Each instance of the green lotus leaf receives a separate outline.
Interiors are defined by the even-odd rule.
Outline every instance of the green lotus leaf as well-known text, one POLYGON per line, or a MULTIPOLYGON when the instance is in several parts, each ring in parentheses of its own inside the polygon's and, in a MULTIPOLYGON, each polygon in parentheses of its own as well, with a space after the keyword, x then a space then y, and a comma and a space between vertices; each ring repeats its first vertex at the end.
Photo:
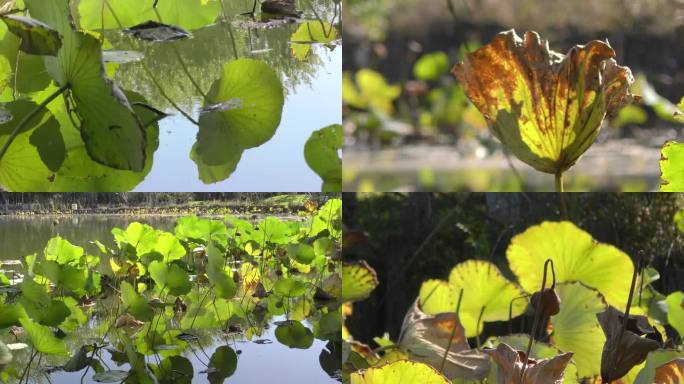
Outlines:
POLYGON ((294 260, 299 263, 308 265, 312 263, 316 256, 313 246, 303 243, 298 244, 292 244, 287 246, 288 256, 294 260))
POLYGON ((318 322, 314 324, 314 330, 316 338, 324 340, 340 340, 342 325, 342 320, 343 322, 341 311, 337 310, 338 311, 329 312, 322 315, 318 322))
POLYGON ((301 322, 293 320, 289 320, 280 324, 276 327, 275 334, 277 340, 282 344, 291 348, 302 349, 307 349, 312 346, 314 338, 312 331, 304 326, 301 322))
POLYGON ((74 332, 82 325, 86 323, 88 319, 81 308, 79 306, 78 302, 72 297, 67 296, 55 300, 63 302, 66 307, 70 312, 69 316, 59 325, 60 329, 66 332, 74 332))
POLYGON ((372 291, 376 288, 379 283, 376 273, 365 261, 361 261, 357 262, 344 262, 342 269, 342 301, 357 301, 362 300, 368 297, 372 291))
MULTIPOLYGON (((633 273, 633 263, 628 255, 611 245, 596 242, 590 235, 570 222, 544 222, 539 225, 532 226, 512 239, 507 251, 507 257, 511 269, 524 289, 530 293, 540 290, 543 274, 543 265, 547 259, 553 260, 555 272, 556 282, 579 281, 601 293, 609 304, 617 308, 625 307, 629 293, 631 277, 633 273)), ((547 287, 551 285, 550 274, 547 278, 547 287)))
POLYGON ((419 58, 414 65, 413 70, 414 76, 418 79, 428 81, 433 80, 437 80, 449 71, 449 60, 447 54, 444 52, 434 52, 423 55, 419 58))
POLYGON ((64 287, 72 291, 77 292, 85 293, 84 289, 86 284, 86 280, 88 276, 88 270, 79 268, 67 264, 61 265, 54 261, 50 260, 43 260, 35 264, 34 272, 47 278, 57 287, 64 287))
MULTIPOLYGON (((522 290, 517 286, 505 278, 494 264, 485 261, 475 260, 469 260, 459 264, 450 271, 448 288, 441 282, 429 279, 420 289, 420 304, 423 311, 428 314, 435 314, 445 312, 455 312, 458 293, 463 288, 463 296, 459 313, 461 322, 465 328, 468 338, 478 335, 482 329, 482 324, 477 328, 477 321, 481 314, 482 322, 497 321, 504 321, 509 319, 509 307, 512 300, 523 295, 522 290)), ((524 312, 526 305, 524 300, 513 301, 512 316, 517 317, 524 312)))
POLYGON ((668 141, 663 146, 660 160, 661 180, 660 191, 665 192, 679 192, 684 191, 684 167, 681 165, 684 164, 684 144, 673 141, 668 141))
POLYGON ((220 384, 224 383, 225 379, 233 375, 237 367, 237 355, 231 347, 226 345, 218 347, 211 356, 208 367, 210 371, 208 376, 209 384, 220 384))
POLYGON ((273 216, 270 216, 258 222, 258 228, 260 228, 261 233, 258 237, 261 241, 265 240, 270 243, 277 244, 286 244, 290 242, 290 237, 293 233, 293 226, 273 216))
MULTIPOLYGON (((674 360, 684 358, 684 353, 674 350, 663 349, 655 351, 649 353, 644 366, 638 374, 633 384, 650 384, 655 383, 656 373, 657 368, 674 360)), ((673 384, 678 382, 674 380, 673 384)), ((657 382, 661 384, 666 382, 657 382)))
MULTIPOLYGON (((526 351, 529 343, 529 334, 512 334, 514 335, 503 336, 496 338, 489 342, 492 348, 495 348, 498 344, 503 343, 507 344, 515 350, 522 351, 526 351)), ((530 358, 537 359, 547 359, 555 357, 563 353, 560 349, 550 344, 539 341, 536 341, 532 346, 530 353, 530 358)), ((577 368, 573 362, 571 362, 566 366, 563 383, 568 384, 575 384, 578 382, 577 375, 577 368)))
POLYGON ((60 264, 79 263, 81 258, 84 254, 83 248, 74 245, 67 240, 59 236, 56 236, 49 240, 44 250, 45 256, 47 260, 53 260, 60 264))
POLYGON ((133 110, 124 93, 111 83, 104 75, 104 68, 100 43, 94 36, 75 30, 69 20, 70 11, 68 0, 27 0, 26 4, 32 17, 50 25, 62 35, 63 43, 57 58, 46 57, 45 62, 49 73, 59 84, 68 88, 81 124, 80 132, 89 154, 93 160, 113 168, 126 170, 143 171, 146 161, 146 135, 138 116, 133 110))
POLYGON ((202 182, 213 183, 227 178, 235 169, 244 150, 262 145, 272 138, 280 124, 284 102, 284 92, 282 84, 272 67, 263 61, 251 59, 238 59, 225 65, 220 79, 215 81, 206 97, 213 105, 206 105, 200 116, 197 141, 192 151, 191 156, 198 166, 202 182))
POLYGON ((207 253, 208 261, 206 271, 209 280, 215 290, 218 297, 228 299, 233 297, 237 291, 233 278, 226 273, 225 268, 225 261, 222 253, 215 244, 210 244, 207 249, 207 253))
POLYGON ((186 358, 182 356, 169 356, 162 361, 155 373, 161 383, 191 384, 194 374, 194 370, 191 362, 186 358))
MULTIPOLYGON (((13 141, 0 161, 0 185, 12 191, 39 191, 46 190, 45 186, 56 170, 60 168, 65 158, 65 151, 63 139, 60 133, 58 123, 48 111, 42 110, 13 141)), ((24 100, 20 100, 4 105, 13 117, 9 122, 0 123, 0 146, 5 146, 12 132, 22 119, 38 107, 36 103, 24 100)))
POLYGON ((16 303, 14 304, 0 304, 0 312, 3 316, 0 316, 0 329, 8 328, 12 326, 16 326, 20 325, 19 320, 20 318, 28 316, 22 304, 16 303))
POLYGON ((159 289, 166 288, 168 292, 175 296, 180 296, 188 293, 191 289, 190 278, 188 272, 184 270, 175 264, 167 264, 166 262, 154 261, 149 264, 148 269, 150 275, 159 289))
POLYGON ((26 53, 36 55, 45 55, 56 56, 61 46, 61 38, 58 32, 42 22, 27 17, 14 15, 5 15, 0 17, 7 26, 10 32, 19 37, 21 41, 20 50, 26 53))
POLYGON ((129 283, 124 281, 120 284, 121 298, 129 313, 135 317, 136 319, 144 322, 153 320, 154 310, 144 298, 136 292, 134 288, 129 283))
POLYGON ((405 360, 400 360, 395 362, 375 367, 370 368, 365 371, 353 372, 350 377, 350 384, 385 384, 408 383, 439 384, 449 384, 450 381, 429 365, 423 363, 405 360))
MULTIPOLYGON (((137 0, 125 0, 109 1, 110 8, 104 4, 104 0, 90 0, 79 2, 78 8, 81 28, 92 30, 109 29, 115 29, 131 27, 149 20, 157 20, 157 15, 153 6, 153 1, 142 3, 137 0)), ((164 0, 157 3, 156 9, 164 23, 177 25, 186 29, 197 29, 215 23, 222 8, 217 0, 164 0)))
POLYGON ((305 145, 304 153, 306 161, 310 168, 323 179, 322 192, 341 192, 342 162, 337 152, 342 149, 342 126, 338 124, 326 127, 312 133, 305 145))
POLYGON ((187 216, 178 219, 175 229, 176 236, 180 239, 186 240, 190 239, 202 241, 206 243, 210 241, 216 241, 225 246, 225 237, 227 237, 228 231, 224 222, 217 220, 210 220, 199 218, 196 216, 187 216))
POLYGON ((324 22, 315 20, 302 23, 299 26, 290 38, 290 46, 294 57, 299 60, 302 61, 308 58, 311 52, 313 43, 317 43, 328 44, 333 42, 339 37, 337 28, 328 22, 324 22))
POLYGON ((172 234, 167 232, 158 232, 158 236, 154 248, 154 252, 162 255, 164 263, 169 263, 175 260, 181 259, 186 253, 185 249, 177 237, 172 234))
POLYGON ((306 291, 307 287, 305 283, 301 281, 294 278, 289 277, 280 279, 274 284, 274 291, 278 294, 285 297, 297 297, 303 295, 306 291))
POLYGON ((155 229, 148 225, 137 222, 132 222, 127 226, 126 230, 119 228, 113 228, 111 231, 119 248, 123 250, 129 250, 135 253, 128 255, 130 260, 136 260, 140 257, 154 250, 156 246, 159 235, 155 229))
POLYGON ((370 69, 361 69, 356 74, 353 81, 349 73, 344 73, 343 78, 342 93, 344 103, 356 108, 374 110, 386 114, 391 114, 394 110, 393 101, 399 97, 401 93, 401 87, 397 85, 388 85, 385 79, 381 74, 370 69))
POLYGON ((77 372, 88 366, 90 359, 88 355, 90 348, 87 346, 81 346, 76 353, 73 354, 68 361, 64 364, 63 369, 66 372, 77 372))
POLYGON ((628 67, 619 67, 613 59, 617 53, 605 42, 595 41, 573 47, 565 56, 549 50, 548 43, 535 32, 526 32, 523 40, 511 29, 497 35, 492 42, 471 53, 466 54, 463 61, 457 64, 453 70, 465 90, 466 94, 487 120, 495 136, 522 161, 540 171, 559 175, 572 166, 595 140, 606 114, 612 115, 623 106, 632 102, 633 97, 628 89, 634 80, 628 67))
POLYGON ((64 341, 57 338, 49 328, 34 322, 28 318, 21 318, 19 321, 27 334, 33 347, 40 352, 49 355, 61 355, 68 356, 68 352, 64 341))
POLYGON ((578 282, 562 283, 556 286, 556 290, 561 300, 560 313, 550 317, 551 343, 562 351, 570 351, 574 353, 573 359, 577 367, 577 374, 580 379, 599 375, 601 370, 601 357, 602 351, 600 347, 605 343, 606 339, 596 316, 599 313, 605 311, 606 307, 605 301, 599 292, 578 282))
POLYGON ((666 297, 665 301, 667 305, 667 320, 670 326, 672 326, 678 333, 680 337, 684 337, 684 292, 679 291, 672 293, 666 297))

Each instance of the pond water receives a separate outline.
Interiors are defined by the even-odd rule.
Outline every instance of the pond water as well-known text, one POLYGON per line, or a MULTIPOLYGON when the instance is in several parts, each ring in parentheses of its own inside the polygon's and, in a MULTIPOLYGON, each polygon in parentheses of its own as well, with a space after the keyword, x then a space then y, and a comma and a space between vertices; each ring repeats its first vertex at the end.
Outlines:
MULTIPOLYGON (((208 321, 206 309, 197 298, 208 295, 211 291, 205 284, 193 283, 192 291, 183 298, 188 307, 186 315, 169 313, 170 309, 162 316, 153 317, 154 321, 133 327, 110 327, 120 318, 119 295, 102 293, 92 308, 84 308, 90 319, 73 332, 67 332, 64 341, 71 356, 83 345, 100 344, 106 334, 107 348, 99 349, 94 356, 99 371, 120 370, 128 372, 132 367, 122 354, 125 349, 124 339, 129 336, 140 356, 151 368, 170 364, 179 376, 170 376, 154 372, 160 383, 216 383, 227 382, 251 383, 264 382, 295 383, 334 383, 340 381, 341 355, 339 343, 321 337, 320 312, 325 306, 319 306, 309 294, 283 301, 267 295, 262 309, 238 316, 228 300, 221 305, 220 300, 215 302, 216 317, 229 316, 230 324, 236 324, 237 328, 225 331, 207 326, 195 325, 195 318, 188 327, 188 319, 199 301, 199 308, 196 313, 197 324, 208 321), (158 332, 158 336, 149 336, 155 340, 164 339, 165 347, 156 346, 159 342, 147 341, 147 329, 155 320, 157 324, 151 334, 158 332), (191 339, 179 338, 180 331, 194 335, 191 339), (287 333, 293 323, 299 328, 293 333, 287 333), (213 373, 218 368, 226 372, 213 373)), ((147 224, 156 229, 173 233, 180 217, 166 216, 139 216, 74 215, 60 218, 44 217, 17 218, 0 217, 0 260, 22 259, 26 255, 37 253, 41 256, 49 239, 60 236, 85 249, 87 254, 97 254, 98 248, 90 242, 97 239, 114 250, 116 246, 111 230, 115 227, 125 228, 132 222, 147 224)), ((95 368, 70 373, 59 369, 66 361, 65 357, 41 355, 40 369, 36 369, 36 360, 28 375, 31 383, 94 383, 95 368)), ((14 360, 7 368, 21 371, 30 361, 31 349, 14 350, 14 360)), ((267 266, 261 276, 262 281, 278 281, 278 275, 267 266)), ((18 342, 11 334, 2 333, 0 340, 7 344, 18 342)), ((246 298, 240 289, 234 299, 241 303, 246 298)), ((281 219, 283 223, 294 223, 288 219, 281 219)), ((10 266, 3 269, 19 268, 10 266)))
MULTIPOLYGON (((303 13, 298 19, 264 19, 257 6, 256 18, 242 14, 252 9, 253 0, 160 1, 156 11, 152 7, 153 1, 124 1, 82 0, 72 3, 72 14, 78 25, 101 39, 107 75, 125 92, 135 111, 145 123, 153 120, 156 112, 142 111, 141 102, 170 115, 147 128, 146 158, 142 171, 120 170, 105 165, 73 125, 85 116, 66 115, 71 105, 59 98, 49 104, 43 127, 49 125, 50 113, 60 126, 61 137, 51 137, 38 145, 35 137, 29 142, 30 130, 16 139, 0 164, 0 184, 9 190, 52 191, 62 190, 211 191, 321 191, 322 179, 305 163, 304 145, 315 130, 341 122, 341 85, 342 49, 337 33, 339 17, 334 0, 295 0, 295 7, 303 13), (189 38, 162 42, 134 39, 121 30, 151 20, 181 27, 191 34, 189 38), (273 86, 284 100, 281 105, 268 98, 275 95, 262 90, 273 86), (203 107, 220 105, 218 111, 202 113, 203 107), (325 30, 322 36, 315 28, 325 30)), ((0 101, 13 116, 30 110, 31 105, 20 105, 16 100, 24 99, 38 104, 57 89, 40 56, 18 53, 19 40, 0 22, 0 68, 8 66, 9 72, 0 74, 0 101)), ((6 130, 0 121, 0 144, 4 144, 6 130)), ((106 156, 104 163, 112 164, 120 152, 106 156)), ((110 138, 103 143, 117 147, 116 140, 110 138)), ((27 1, 37 7, 42 0, 27 1)), ((128 147, 119 145, 125 153, 128 147)))

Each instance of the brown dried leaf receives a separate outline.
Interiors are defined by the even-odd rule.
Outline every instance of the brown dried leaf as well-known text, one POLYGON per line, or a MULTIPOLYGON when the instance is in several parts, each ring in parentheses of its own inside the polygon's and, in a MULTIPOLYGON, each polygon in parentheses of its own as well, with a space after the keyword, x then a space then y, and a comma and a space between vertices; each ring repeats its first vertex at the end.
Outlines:
POLYGON ((563 353, 552 358, 536 360, 529 358, 522 383, 520 379, 524 363, 525 353, 522 351, 517 351, 505 343, 500 343, 495 350, 485 350, 493 359, 500 369, 499 375, 495 377, 495 383, 516 384, 562 384, 565 370, 574 353, 563 353))
POLYGON ((678 358, 667 363, 657 368, 655 372, 654 384, 677 384, 684 383, 684 358, 678 358))

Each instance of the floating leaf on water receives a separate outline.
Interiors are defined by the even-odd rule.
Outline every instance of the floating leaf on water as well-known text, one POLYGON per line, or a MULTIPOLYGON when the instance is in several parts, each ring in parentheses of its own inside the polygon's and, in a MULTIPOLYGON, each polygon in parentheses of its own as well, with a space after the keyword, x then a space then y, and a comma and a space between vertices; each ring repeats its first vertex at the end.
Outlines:
POLYGON ((11 351, 22 350, 28 348, 28 344, 22 343, 11 343, 6 345, 11 351))
POLYGON ((328 22, 317 21, 310 21, 300 24, 296 31, 294 32, 290 38, 291 47, 293 55, 295 58, 301 61, 305 60, 310 54, 312 50, 312 44, 317 43, 324 44, 328 44, 334 41, 338 38, 338 32, 335 26, 328 22))
POLYGON ((140 52, 136 51, 109 50, 108 50, 102 51, 103 61, 106 63, 114 63, 125 64, 139 62, 144 59, 144 54, 140 52))
POLYGON ((191 34, 185 30, 177 26, 164 24, 154 21, 148 21, 146 22, 123 30, 123 33, 142 40, 160 42, 170 41, 183 39, 191 37, 191 34))
POLYGON ((282 344, 291 348, 302 349, 309 349, 313 343, 314 336, 310 329, 304 326, 300 321, 288 320, 279 324, 276 329, 275 332, 276 339, 282 344))
POLYGON ((613 114, 623 106, 632 102, 633 97, 629 89, 634 80, 629 68, 618 66, 614 58, 617 54, 606 42, 594 41, 573 47, 565 56, 548 49, 548 41, 541 39, 537 32, 526 32, 523 40, 511 29, 497 35, 492 42, 471 53, 466 54, 463 62, 456 64, 453 71, 463 86, 467 95, 487 120, 495 136, 522 161, 540 171, 558 175, 571 167, 596 139, 604 116, 613 114))
POLYGON ((256 339, 258 340, 254 340, 253 343, 260 344, 260 345, 267 344, 272 344, 272 340, 268 339, 256 339))
POLYGON ((229 346, 219 346, 214 352, 210 358, 207 371, 210 384, 219 384, 224 383, 225 379, 233 375, 237 367, 237 355, 233 349, 229 346))
POLYGON ((178 345, 168 344, 157 344, 159 345, 154 345, 153 344, 152 349, 156 351, 175 350, 179 349, 179 347, 178 345))
POLYGON ((630 288, 630 281, 634 266, 629 256, 614 246, 596 242, 590 234, 570 222, 543 222, 528 229, 512 238, 506 254, 511 269, 526 292, 535 292, 540 289, 543 276, 542 266, 548 258, 554 261, 556 282, 579 281, 599 291, 610 305, 620 308, 625 306, 630 288))
POLYGON ((41 21, 22 16, 12 15, 5 15, 0 17, 7 26, 9 30, 21 40, 20 50, 26 53, 36 55, 45 55, 56 56, 62 45, 60 33, 41 21))
POLYGON ((405 360, 401 360, 392 363, 370 368, 364 371, 352 372, 350 378, 350 384, 385 384, 408 383, 437 384, 449 384, 450 381, 429 365, 423 363, 405 360))
POLYGON ((342 269, 342 301, 358 301, 367 298, 379 283, 376 273, 365 261, 359 261, 357 262, 344 262, 342 269))
POLYGON ((129 372, 120 370, 110 370, 102 372, 95 373, 92 378, 94 381, 102 383, 119 383, 126 379, 129 375, 129 372))
POLYGON ((72 356, 63 367, 64 372, 76 372, 81 370, 90 364, 90 359, 88 354, 92 346, 81 346, 78 351, 74 354, 72 356))

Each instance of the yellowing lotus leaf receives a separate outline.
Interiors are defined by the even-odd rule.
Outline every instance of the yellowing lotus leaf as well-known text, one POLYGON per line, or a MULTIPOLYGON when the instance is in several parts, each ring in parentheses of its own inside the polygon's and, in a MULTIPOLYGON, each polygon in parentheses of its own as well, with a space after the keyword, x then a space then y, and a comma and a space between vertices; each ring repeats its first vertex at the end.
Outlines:
MULTIPOLYGON (((556 282, 579 281, 590 287, 597 289, 605 298, 608 303, 617 308, 624 308, 629 294, 630 282, 634 266, 629 256, 613 246, 595 241, 590 235, 570 222, 544 222, 526 230, 512 239, 507 251, 507 257, 511 269, 524 289, 531 293, 540 289, 543 276, 543 266, 546 259, 553 260, 556 278, 556 282)), ((551 278, 550 273, 546 281, 549 287, 551 278)))
POLYGON ((410 383, 433 384, 450 384, 448 380, 433 368, 428 365, 423 363, 405 360, 401 360, 395 362, 377 367, 371 368, 365 371, 350 373, 350 384, 389 384, 410 383))
POLYGON ((660 162, 661 178, 660 191, 665 192, 680 192, 684 191, 684 144, 673 141, 668 141, 663 145, 660 162))
POLYGON ((671 361, 657 368, 655 372, 655 377, 654 384, 678 384, 684 382, 684 358, 680 358, 671 361))
POLYGON ((606 305, 600 293, 578 282, 557 284, 556 288, 561 300, 560 312, 550 318, 549 330, 551 343, 562 351, 574 353, 573 358, 577 367, 577 372, 580 379, 596 376, 600 374, 601 366, 601 347, 606 339, 596 316, 606 309, 606 305))
POLYGON ((526 32, 524 38, 520 38, 513 29, 497 35, 492 42, 471 53, 466 54, 463 62, 457 64, 453 70, 463 86, 467 95, 487 120, 495 136, 521 160, 540 171, 555 174, 559 174, 571 167, 595 140, 604 117, 612 114, 634 99, 629 89, 634 80, 629 68, 618 66, 614 59, 616 53, 606 42, 592 41, 585 45, 573 46, 565 56, 550 50, 547 42, 535 32, 526 32))
POLYGON ((342 270, 342 301, 358 301, 367 298, 379 283, 375 271, 364 261, 360 261, 358 262, 344 262, 342 270))

